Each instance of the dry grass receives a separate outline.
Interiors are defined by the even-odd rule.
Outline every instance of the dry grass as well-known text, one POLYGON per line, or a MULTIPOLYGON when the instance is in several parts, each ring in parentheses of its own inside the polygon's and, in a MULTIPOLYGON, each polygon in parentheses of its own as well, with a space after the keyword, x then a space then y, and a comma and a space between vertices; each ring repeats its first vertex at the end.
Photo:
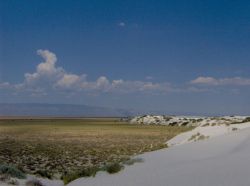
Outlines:
POLYGON ((102 166, 111 162, 121 162, 127 160, 129 156, 166 147, 165 142, 181 132, 191 129, 190 127, 159 126, 137 125, 133 125, 122 122, 118 119, 106 118, 92 119, 14 119, 0 120, 0 164, 10 164, 15 166, 27 173, 38 174, 47 177, 59 177, 73 171, 78 171, 89 167, 98 166, 102 166))

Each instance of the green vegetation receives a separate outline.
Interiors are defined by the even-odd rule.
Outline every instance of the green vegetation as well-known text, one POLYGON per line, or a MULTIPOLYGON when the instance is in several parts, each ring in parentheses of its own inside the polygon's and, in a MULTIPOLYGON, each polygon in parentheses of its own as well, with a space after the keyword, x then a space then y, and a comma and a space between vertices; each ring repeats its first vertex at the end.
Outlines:
POLYGON ((80 177, 89 177, 93 176, 94 177, 98 171, 105 171, 111 174, 117 173, 118 172, 124 168, 124 167, 121 163, 116 163, 118 162, 114 163, 110 163, 106 165, 104 165, 100 167, 94 166, 90 167, 80 170, 73 172, 67 173, 61 177, 64 182, 64 184, 67 184, 72 181, 80 177))
POLYGON ((244 119, 243 122, 243 123, 246 122, 250 122, 250 117, 248 117, 244 119))
POLYGON ((193 135, 187 140, 190 141, 195 140, 200 134, 201 133, 198 133, 193 135))
POLYGON ((67 173, 62 176, 62 180, 64 181, 64 184, 67 184, 72 181, 80 177, 86 177, 95 176, 97 172, 101 170, 102 169, 96 166, 91 166, 93 167, 88 167, 81 170, 76 171, 72 172, 69 172, 67 173))
POLYGON ((15 167, 13 166, 6 165, 2 164, 4 165, 0 165, 0 174, 3 175, 8 175, 8 176, 17 178, 22 179, 26 178, 26 176, 23 172, 19 170, 15 167))
POLYGON ((84 119, 16 119, 0 120, 0 164, 13 165, 17 167, 24 172, 30 174, 35 174, 43 177, 52 178, 62 178, 66 183, 79 177, 88 176, 94 176, 97 171, 103 170, 114 173, 124 168, 121 163, 126 161, 132 156, 146 152, 160 149, 166 147, 165 142, 179 133, 192 129, 191 127, 164 126, 156 125, 136 125, 123 122, 115 118, 86 118, 84 119))
POLYGON ((112 163, 107 165, 104 167, 104 171, 105 169, 108 173, 113 174, 118 172, 124 168, 124 166, 118 163, 112 163))
POLYGON ((191 140, 195 141, 204 140, 209 138, 209 136, 205 136, 201 134, 199 132, 191 136, 188 140, 189 141, 193 141, 191 140))

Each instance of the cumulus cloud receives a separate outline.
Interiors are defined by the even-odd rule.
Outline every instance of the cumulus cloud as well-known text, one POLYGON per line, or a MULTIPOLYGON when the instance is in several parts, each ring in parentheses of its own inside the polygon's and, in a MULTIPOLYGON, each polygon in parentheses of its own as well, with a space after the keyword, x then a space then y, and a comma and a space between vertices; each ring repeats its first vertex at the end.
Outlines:
POLYGON ((80 76, 73 74, 66 74, 66 73, 56 82, 56 86, 61 87, 69 88, 75 85, 76 85, 82 81, 82 78, 86 79, 85 78, 85 77, 83 74, 81 78, 80 76))
POLYGON ((190 82, 192 84, 201 85, 218 86, 225 86, 229 85, 236 86, 249 86, 250 84, 250 79, 246 78, 237 77, 229 78, 218 78, 218 79, 211 77, 202 77, 202 76, 195 79, 190 82))
POLYGON ((22 86, 30 87, 33 86, 41 86, 45 87, 46 86, 50 86, 56 81, 62 78, 63 78, 66 73, 63 68, 59 67, 56 67, 57 58, 56 55, 48 50, 38 50, 37 53, 39 55, 44 59, 44 61, 37 65, 36 70, 34 73, 25 73, 24 78, 25 76, 25 79, 22 86))
POLYGON ((47 95, 48 92, 53 91, 58 91, 63 92, 63 90, 71 91, 73 92, 78 91, 95 92, 113 92, 120 93, 143 92, 151 92, 155 91, 160 92, 167 92, 171 90, 171 87, 169 83, 155 83, 148 81, 126 81, 121 79, 115 80, 109 80, 106 76, 102 76, 98 77, 95 81, 87 81, 87 74, 76 75, 78 74, 69 73, 61 67, 57 65, 57 59, 56 55, 52 52, 48 50, 41 50, 41 49, 37 51, 37 54, 43 58, 43 61, 38 64, 34 73, 25 73, 23 82, 18 84, 13 85, 9 83, 4 83, 0 84, 0 88, 11 88, 18 91, 24 91, 31 92, 32 95, 47 95))

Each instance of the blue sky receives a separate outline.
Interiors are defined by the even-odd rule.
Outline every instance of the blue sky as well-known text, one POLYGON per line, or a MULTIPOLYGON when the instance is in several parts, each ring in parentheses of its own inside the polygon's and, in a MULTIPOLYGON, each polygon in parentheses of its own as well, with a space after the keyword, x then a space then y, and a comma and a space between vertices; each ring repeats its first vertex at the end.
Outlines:
POLYGON ((78 0, 72 1, 24 0, 20 1, 12 0, 0 1, 0 14, 1 18, 0 27, 0 102, 23 102, 88 104, 92 105, 145 110, 157 110, 167 112, 213 114, 250 114, 250 1, 211 0, 207 1, 190 0, 168 1, 90 1, 78 0))

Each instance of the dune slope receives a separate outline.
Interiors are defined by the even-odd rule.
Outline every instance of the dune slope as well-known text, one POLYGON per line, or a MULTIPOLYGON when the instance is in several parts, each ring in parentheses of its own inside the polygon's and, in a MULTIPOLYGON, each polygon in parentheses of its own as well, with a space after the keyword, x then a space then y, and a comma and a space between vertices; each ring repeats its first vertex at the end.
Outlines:
POLYGON ((122 171, 116 174, 108 175, 105 173, 98 173, 95 178, 81 178, 70 183, 69 186, 153 186, 151 185, 160 186, 219 186, 243 186, 250 185, 250 175, 249 177, 250 168, 249 164, 250 160, 250 129, 246 128, 235 132, 205 140, 173 147, 149 153, 139 156, 144 159, 144 163, 138 163, 127 167, 122 171))

